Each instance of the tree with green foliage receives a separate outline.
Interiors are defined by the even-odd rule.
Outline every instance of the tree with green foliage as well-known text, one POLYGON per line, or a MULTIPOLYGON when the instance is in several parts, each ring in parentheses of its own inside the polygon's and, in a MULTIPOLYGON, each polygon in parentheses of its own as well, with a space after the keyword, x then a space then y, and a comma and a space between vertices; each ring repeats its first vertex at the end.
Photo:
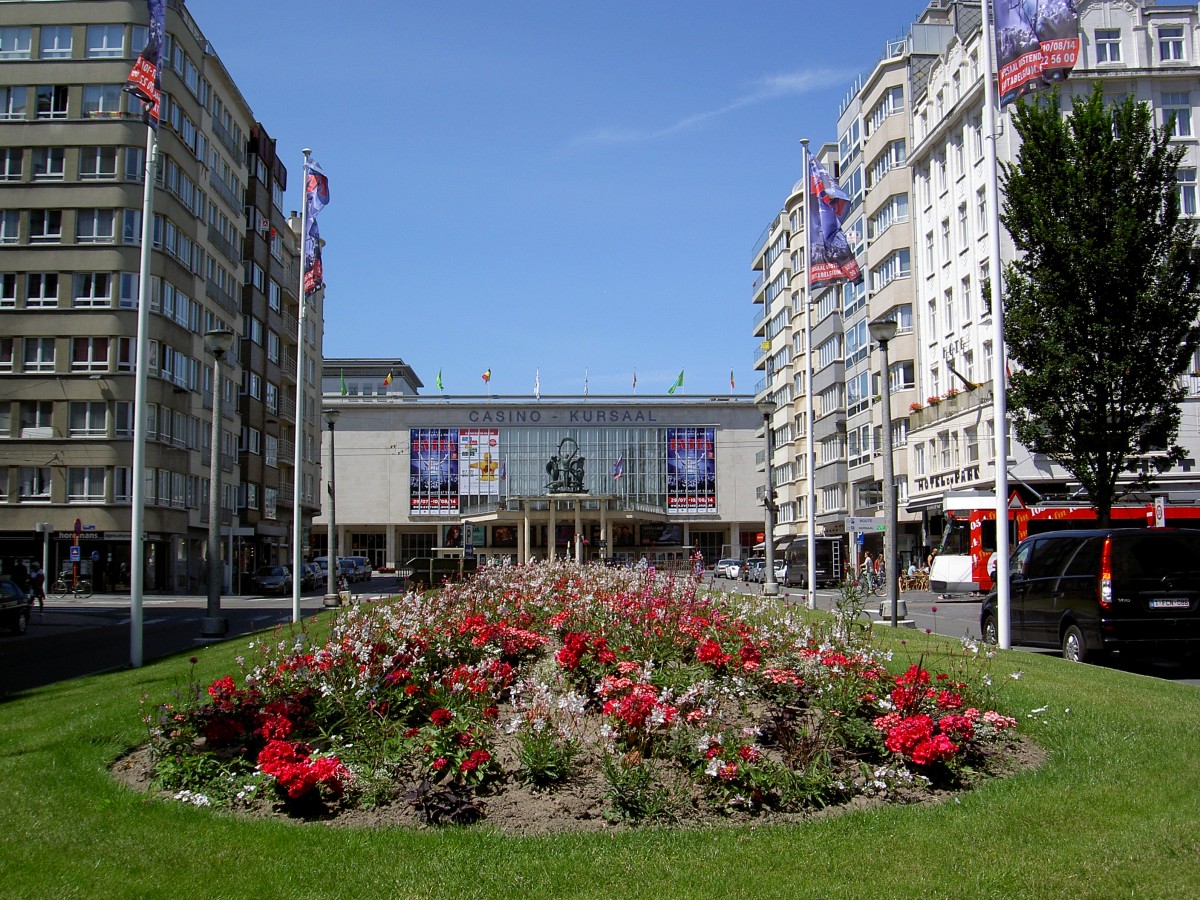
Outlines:
POLYGON ((1109 524, 1112 505, 1128 492, 1149 490, 1160 473, 1183 459, 1186 451, 1176 444, 1184 392, 1180 382, 1200 341, 1200 268, 1193 222, 1181 217, 1176 172, 1184 150, 1170 143, 1171 122, 1155 129, 1149 108, 1129 97, 1106 105, 1098 83, 1090 95, 1074 97, 1069 115, 1060 113, 1058 91, 1036 102, 1018 101, 1012 121, 1022 143, 1015 162, 1002 164, 1003 221, 1019 254, 1004 267, 1005 338, 1010 359, 1020 366, 1012 371, 1006 398, 1018 440, 1060 464, 1078 479, 1103 524, 1109 524))

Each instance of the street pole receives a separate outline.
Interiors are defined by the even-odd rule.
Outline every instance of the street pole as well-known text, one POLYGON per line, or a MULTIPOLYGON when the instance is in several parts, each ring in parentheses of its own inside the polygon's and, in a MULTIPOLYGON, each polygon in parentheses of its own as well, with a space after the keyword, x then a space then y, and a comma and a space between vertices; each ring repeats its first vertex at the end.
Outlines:
POLYGON ((340 410, 331 408, 324 411, 324 417, 329 429, 330 441, 330 467, 327 488, 329 500, 329 522, 327 560, 327 589, 325 597, 325 605, 338 605, 340 598, 337 591, 337 579, 339 572, 339 563, 337 550, 335 464, 336 455, 335 446, 335 424, 340 414, 340 410))
POLYGON ((879 319, 869 322, 870 337, 878 342, 881 352, 880 370, 883 428, 883 496, 885 516, 884 549, 884 574, 892 627, 898 627, 899 621, 898 573, 896 563, 896 533, 898 526, 897 500, 894 482, 891 400, 888 344, 897 334, 898 324, 894 319, 879 319))
POLYGON ((774 571, 774 516, 775 508, 772 481, 772 463, 771 418, 776 408, 776 404, 769 396, 755 404, 763 415, 765 454, 764 531, 765 566, 763 596, 778 596, 779 590, 774 571))
POLYGON ((201 624, 201 636, 206 637, 221 637, 226 633, 227 622, 220 614, 221 590, 223 585, 220 545, 221 453, 223 384, 222 361, 233 346, 234 333, 226 330, 214 330, 205 333, 204 339, 206 348, 214 357, 213 380, 213 416, 211 430, 208 541, 208 583, 206 615, 201 624))

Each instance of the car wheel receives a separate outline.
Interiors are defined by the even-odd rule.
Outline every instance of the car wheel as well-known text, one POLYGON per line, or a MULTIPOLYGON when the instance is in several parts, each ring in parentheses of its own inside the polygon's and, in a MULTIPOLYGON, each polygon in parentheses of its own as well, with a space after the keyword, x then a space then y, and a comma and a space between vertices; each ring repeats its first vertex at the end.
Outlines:
POLYGON ((998 645, 998 626, 996 617, 990 614, 983 620, 982 629, 983 640, 986 644, 993 645, 998 645))
POLYGON ((1082 632, 1077 625, 1070 625, 1063 634, 1062 641, 1062 655, 1065 660, 1082 663, 1088 661, 1091 657, 1086 646, 1082 632))
POLYGON ((25 635, 28 625, 28 610, 22 610, 18 612, 12 627, 13 632, 18 635, 25 635))

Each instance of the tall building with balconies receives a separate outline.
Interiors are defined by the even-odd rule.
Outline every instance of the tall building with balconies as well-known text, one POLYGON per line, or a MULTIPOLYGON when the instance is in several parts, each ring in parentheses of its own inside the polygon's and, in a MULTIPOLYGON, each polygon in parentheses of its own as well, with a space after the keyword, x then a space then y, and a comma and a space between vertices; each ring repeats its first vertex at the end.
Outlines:
MULTIPOLYGON (((275 471, 265 461, 269 434, 285 443, 295 401, 297 241, 281 208, 286 174, 238 87, 182 1, 167 2, 150 284, 138 284, 147 129, 138 103, 122 88, 146 39, 147 10, 145 2, 64 2, 6 2, 0 29, 0 315, 0 496, 2 557, 41 558, 45 540, 52 568, 67 561, 71 544, 80 543, 83 564, 101 588, 128 584, 131 547, 135 366, 144 366, 148 376, 145 468, 145 585, 148 590, 198 590, 204 580, 214 390, 222 390, 224 414, 216 429, 223 486, 219 502, 228 572, 236 557, 235 540, 269 538, 290 546, 291 508, 278 497, 290 489, 291 459, 275 471), (230 329, 240 337, 223 362, 223 384, 213 385, 213 357, 205 350, 204 333, 230 329), (147 359, 135 360, 139 301, 143 295, 149 306, 147 359), (268 384, 275 385, 277 407, 271 406, 268 384)), ((314 398, 319 394, 320 336, 318 307, 308 349, 314 398)), ((310 487, 318 481, 319 428, 314 425, 312 453, 304 474, 310 487)))

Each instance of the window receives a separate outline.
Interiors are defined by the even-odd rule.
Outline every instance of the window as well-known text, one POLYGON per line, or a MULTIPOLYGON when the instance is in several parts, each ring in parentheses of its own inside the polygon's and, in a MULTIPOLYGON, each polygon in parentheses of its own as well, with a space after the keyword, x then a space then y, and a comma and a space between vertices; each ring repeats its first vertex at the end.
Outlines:
POLYGON ((41 59, 69 59, 72 54, 72 28, 68 26, 58 26, 42 25, 40 31, 40 50, 39 55, 41 59))
POLYGON ((72 371, 98 372, 108 371, 109 337, 73 337, 72 371))
POLYGON ((76 241, 80 243, 111 243, 114 239, 114 211, 110 209, 82 209, 77 211, 76 241))
POLYGON ((957 211, 958 237, 960 246, 960 250, 966 250, 968 246, 970 235, 970 228, 968 218, 967 203, 960 204, 957 211))
POLYGON ((866 319, 864 318, 847 328, 845 332, 846 359, 846 366, 850 366, 866 358, 870 349, 870 339, 869 339, 866 319))
POLYGON ((53 437, 52 419, 53 404, 49 401, 21 401, 19 412, 19 436, 23 438, 53 437))
POLYGON ((85 147, 80 149, 80 179, 86 180, 115 179, 117 170, 117 147, 85 147))
POLYGON ((989 229, 987 208, 986 189, 981 187, 976 193, 976 218, 977 222, 976 227, 977 233, 981 236, 988 233, 989 229))
POLYGON ((0 27, 0 60, 21 59, 31 59, 31 28, 27 26, 13 26, 11 27, 0 27))
POLYGON ((30 215, 30 242, 56 243, 61 241, 62 231, 62 212, 58 210, 31 210, 30 215))
POLYGON ((960 284, 960 297, 961 319, 964 323, 971 321, 971 278, 969 275, 962 278, 960 284))
POLYGON ((1158 41, 1160 61, 1166 62, 1175 61, 1183 61, 1185 57, 1184 52, 1184 26, 1163 26, 1158 29, 1158 41))
POLYGON ((927 276, 933 275, 934 261, 934 233, 931 231, 926 233, 924 241, 927 276))
POLYGON ((1121 61, 1120 29, 1097 29, 1094 34, 1097 63, 1115 63, 1121 61))
POLYGON ((19 498, 25 502, 36 501, 49 502, 51 494, 51 471, 49 467, 20 467, 19 472, 19 498))
POLYGON ((868 220, 868 237, 873 240, 894 224, 909 221, 908 194, 898 194, 892 196, 884 207, 868 220))
POLYGON ((67 484, 68 502, 95 502, 104 500, 105 484, 105 467, 67 467, 67 484))
MULTIPOLYGON (((15 307, 16 295, 16 287, 17 277, 15 273, 2 273, 0 276, 0 308, 6 308, 10 309, 15 307)), ((10 347, 9 370, 11 372, 11 349, 10 347)))
POLYGON ((74 277, 74 307, 111 307, 112 273, 77 273, 74 277))
POLYGON ((269 282, 268 297, 270 308, 278 312, 281 311, 281 288, 278 282, 272 279, 269 282))
POLYGON ((24 372, 53 372, 55 368, 55 337, 25 337, 24 342, 24 372))
POLYGON ((125 55, 124 46, 124 25, 118 24, 102 24, 87 26, 86 47, 86 58, 120 58, 125 55))
POLYGON ((34 148, 32 154, 32 175, 35 180, 63 180, 65 171, 65 152, 63 148, 34 148))
POLYGON ((944 218, 941 223, 940 230, 941 239, 940 248, 944 263, 949 261, 951 250, 951 228, 949 218, 944 218))
POLYGON ((265 445, 266 449, 265 456, 265 465, 272 467, 278 467, 279 438, 267 434, 265 445))
POLYGON ((1161 102, 1163 121, 1164 126, 1174 115, 1174 123, 1172 131, 1172 137, 1183 138, 1190 138, 1193 132, 1192 127, 1192 113, 1189 92, 1163 92, 1161 102))
POLYGON ((113 499, 116 502, 128 502, 132 500, 132 468, 128 467, 115 467, 113 471, 114 476, 113 499))
POLYGON ((267 331, 267 355, 269 360, 274 363, 278 364, 280 360, 280 338, 278 334, 271 330, 267 331))
POLYGON ((93 85, 84 85, 82 111, 84 117, 92 117, 115 116, 120 114, 123 91, 120 85, 93 85))
POLYGON ((16 244, 19 240, 20 213, 15 210, 0 210, 0 244, 16 244))
POLYGON ((866 371, 855 376, 849 377, 846 382, 846 392, 847 414, 852 415, 864 411, 869 407, 870 397, 870 374, 866 371))
POLYGON ((892 253, 877 267, 871 270, 871 278, 872 290, 879 291, 898 278, 911 276, 911 269, 910 250, 906 247, 892 253))
POLYGON ((106 403, 102 401, 81 401, 69 403, 69 432, 72 437, 91 436, 97 436, 102 437, 106 435, 106 403))
POLYGON ((58 306, 59 277, 58 273, 28 273, 26 277, 26 307, 54 307, 58 306))
POLYGON ((0 87, 0 119, 6 120, 19 119, 24 119, 26 115, 28 88, 21 86, 12 87, 0 87))
MULTIPOLYGON (((23 152, 21 148, 6 147, 0 149, 0 181, 20 181, 23 171, 23 152)), ((1 112, 0 118, 5 118, 1 112)), ((2 96, 2 89, 0 89, 0 96, 2 96)))
POLYGON ((889 391, 894 392, 913 389, 915 385, 915 363, 911 360, 905 360, 889 366, 889 391))
POLYGON ((1178 193, 1181 216, 1196 217, 1197 211, 1196 168, 1181 168, 1176 171, 1178 193))
POLYGON ((817 352, 818 360, 818 367, 823 368, 841 359, 842 336, 837 334, 832 336, 819 347, 817 352))
POLYGON ((68 100, 68 88, 64 85, 43 85, 35 88, 35 103, 36 119, 63 119, 67 118, 68 100))

